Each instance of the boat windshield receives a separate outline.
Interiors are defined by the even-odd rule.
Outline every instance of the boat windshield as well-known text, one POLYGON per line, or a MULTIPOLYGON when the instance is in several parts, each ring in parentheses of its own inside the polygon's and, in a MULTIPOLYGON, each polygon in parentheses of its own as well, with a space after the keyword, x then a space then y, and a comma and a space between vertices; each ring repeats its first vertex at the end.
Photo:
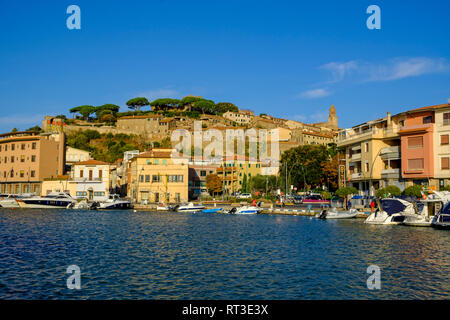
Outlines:
POLYGON ((450 202, 448 202, 442 209, 440 213, 445 214, 450 214, 450 202))
POLYGON ((381 205, 383 210, 384 211, 389 215, 395 214, 403 211, 406 207, 403 203, 397 200, 393 199, 386 199, 381 201, 381 205))

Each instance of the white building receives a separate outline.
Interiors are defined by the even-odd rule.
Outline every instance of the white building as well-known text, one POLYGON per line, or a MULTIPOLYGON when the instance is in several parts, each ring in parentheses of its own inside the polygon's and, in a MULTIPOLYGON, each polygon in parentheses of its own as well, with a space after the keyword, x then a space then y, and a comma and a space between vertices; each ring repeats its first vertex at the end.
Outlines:
POLYGON ((76 197, 96 201, 103 201, 107 199, 109 195, 110 185, 110 164, 105 162, 104 162, 91 159, 86 161, 75 163, 72 172, 72 179, 76 184, 76 197))

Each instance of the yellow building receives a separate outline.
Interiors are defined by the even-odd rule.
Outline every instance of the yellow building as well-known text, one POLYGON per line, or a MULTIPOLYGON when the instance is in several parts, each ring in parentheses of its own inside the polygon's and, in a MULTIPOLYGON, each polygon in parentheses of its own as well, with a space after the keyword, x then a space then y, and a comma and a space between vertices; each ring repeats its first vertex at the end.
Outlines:
POLYGON ((216 171, 218 175, 223 181, 223 192, 230 194, 241 190, 243 181, 245 174, 247 177, 247 181, 249 181, 251 177, 261 174, 261 162, 256 160, 249 159, 249 157, 244 157, 235 155, 234 157, 225 157, 224 161, 216 171))
POLYGON ((129 171, 131 179, 128 188, 128 195, 135 203, 176 203, 188 201, 188 159, 180 158, 172 158, 172 149, 164 148, 153 148, 146 152, 142 153, 131 159, 129 171))
POLYGON ((364 193, 374 195, 376 189, 390 185, 397 185, 401 190, 405 187, 404 182, 401 178, 401 161, 400 146, 401 142, 399 132, 404 123, 405 116, 401 114, 391 117, 391 113, 387 113, 387 117, 367 122, 349 129, 340 130, 338 137, 337 146, 345 148, 346 162, 346 181, 348 186, 352 186, 364 193))
POLYGON ((70 180, 70 176, 66 175, 65 176, 61 176, 54 178, 48 178, 43 181, 40 195, 45 196, 52 192, 64 192, 69 194, 73 197, 77 196, 76 195, 76 184, 74 181, 70 180))

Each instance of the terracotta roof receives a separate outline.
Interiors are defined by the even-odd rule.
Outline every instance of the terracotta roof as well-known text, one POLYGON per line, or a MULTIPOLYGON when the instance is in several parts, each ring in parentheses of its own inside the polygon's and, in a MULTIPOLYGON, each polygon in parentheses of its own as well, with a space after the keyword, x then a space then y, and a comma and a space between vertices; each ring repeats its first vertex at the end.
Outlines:
POLYGON ((171 158, 172 154, 172 149, 167 149, 167 151, 163 150, 153 150, 151 149, 147 151, 140 154, 133 158, 171 158))
POLYGON ((429 106, 418 108, 406 111, 407 112, 416 112, 421 111, 432 110, 444 108, 448 108, 450 107, 450 103, 445 103, 447 104, 442 104, 429 106))
POLYGON ((88 159, 90 160, 75 163, 74 165, 110 165, 109 163, 93 159, 88 159))

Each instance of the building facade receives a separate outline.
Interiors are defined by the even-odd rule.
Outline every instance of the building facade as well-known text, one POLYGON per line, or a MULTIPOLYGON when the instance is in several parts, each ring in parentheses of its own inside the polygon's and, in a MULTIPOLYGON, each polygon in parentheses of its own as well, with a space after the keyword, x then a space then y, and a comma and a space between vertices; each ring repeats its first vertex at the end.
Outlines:
POLYGON ((129 173, 130 177, 128 184, 129 197, 136 203, 176 203, 188 201, 188 159, 182 158, 172 158, 172 149, 164 148, 153 148, 132 158, 130 161, 129 173))
POLYGON ((75 184, 75 198, 84 199, 95 201, 105 201, 108 197, 111 186, 110 171, 110 164, 108 163, 92 159, 74 164, 72 175, 72 180, 75 184))
POLYGON ((65 153, 65 137, 63 133, 53 134, 39 134, 32 132, 12 132, 0 135, 0 192, 5 193, 17 194, 24 193, 33 193, 40 194, 42 181, 47 178, 55 178, 64 173, 65 153))

